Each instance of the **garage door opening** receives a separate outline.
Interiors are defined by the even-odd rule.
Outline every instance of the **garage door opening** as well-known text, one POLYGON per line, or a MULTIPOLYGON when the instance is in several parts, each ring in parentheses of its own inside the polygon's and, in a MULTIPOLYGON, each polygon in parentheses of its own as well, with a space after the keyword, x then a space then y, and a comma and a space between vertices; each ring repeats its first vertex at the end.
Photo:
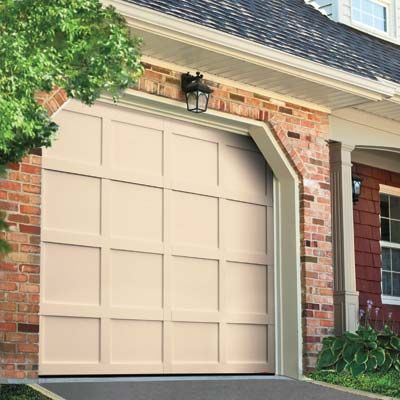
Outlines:
POLYGON ((46 150, 43 159, 43 206, 40 345, 40 375, 200 374, 273 373, 275 369, 273 174, 251 137, 215 130, 197 125, 107 105, 77 108, 73 102, 57 116, 61 134, 52 149, 46 150))

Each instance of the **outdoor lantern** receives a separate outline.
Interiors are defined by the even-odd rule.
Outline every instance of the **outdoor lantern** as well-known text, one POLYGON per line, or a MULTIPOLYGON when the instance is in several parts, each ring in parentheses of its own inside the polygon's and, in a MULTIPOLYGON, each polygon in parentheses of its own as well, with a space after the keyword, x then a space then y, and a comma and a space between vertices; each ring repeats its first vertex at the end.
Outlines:
POLYGON ((191 75, 190 73, 182 74, 181 80, 181 84, 182 90, 185 94, 188 112, 189 111, 196 113, 201 113, 207 111, 209 97, 212 91, 207 85, 202 82, 203 76, 198 71, 195 76, 191 75))
POLYGON ((360 177, 352 175, 352 187, 353 203, 357 203, 359 199, 359 197, 361 193, 362 184, 362 180, 360 177))

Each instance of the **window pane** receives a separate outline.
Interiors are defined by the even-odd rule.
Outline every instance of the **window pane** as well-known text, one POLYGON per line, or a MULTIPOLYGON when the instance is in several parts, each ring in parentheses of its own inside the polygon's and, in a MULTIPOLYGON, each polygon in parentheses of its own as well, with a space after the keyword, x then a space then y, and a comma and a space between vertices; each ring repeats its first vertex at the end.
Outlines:
POLYGON ((353 20, 360 22, 362 21, 361 18, 361 14, 359 10, 354 9, 352 12, 352 16, 353 20))
POLYGON ((381 239, 384 241, 390 241, 390 233, 389 224, 389 220, 382 218, 381 221, 381 239))
POLYGON ((362 20, 363 18, 363 23, 365 23, 367 25, 372 27, 373 25, 373 19, 374 21, 372 14, 364 14, 362 20))
POLYGON ((396 249, 392 249, 392 270, 395 271, 400 272, 400 250, 396 249))
POLYGON ((386 24, 385 20, 376 18, 374 18, 373 28, 374 26, 374 28, 382 31, 386 31, 386 24))
POLYGON ((384 217, 389 217, 389 196, 385 194, 381 194, 380 196, 381 212, 381 216, 384 217))
POLYGON ((392 196, 390 196, 390 218, 395 219, 399 219, 400 221, 400 197, 392 196))
POLYGON ((400 243, 400 222, 398 221, 391 221, 391 242, 396 243, 400 243))
POLYGON ((391 249, 389 248, 382 248, 382 266, 383 270, 387 270, 390 271, 391 269, 391 249))
POLYGON ((364 12, 369 13, 367 14, 372 14, 373 12, 373 8, 374 4, 371 1, 365 0, 362 1, 363 6, 362 7, 364 12))
POLYGON ((400 274, 396 273, 394 273, 393 276, 393 296, 400 297, 400 274))
POLYGON ((387 295, 392 295, 392 289, 391 276, 392 274, 388 272, 383 272, 382 277, 382 294, 387 295))
POLYGON ((361 0, 353 0, 353 2, 352 3, 354 8, 360 9, 361 7, 361 0))

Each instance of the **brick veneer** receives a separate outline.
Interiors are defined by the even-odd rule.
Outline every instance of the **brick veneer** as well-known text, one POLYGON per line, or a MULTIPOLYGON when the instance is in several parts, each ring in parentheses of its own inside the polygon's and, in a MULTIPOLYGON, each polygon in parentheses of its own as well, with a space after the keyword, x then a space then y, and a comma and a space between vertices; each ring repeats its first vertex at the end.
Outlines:
MULTIPOLYGON (((12 230, 7 233, 1 233, 2 237, 7 239, 12 247, 12 253, 6 257, 2 257, 0 264, 0 379, 36 379, 38 367, 39 307, 40 279, 40 236, 41 172, 41 150, 39 149, 26 157, 18 164, 10 164, 5 178, 0 180, 0 209, 7 213, 7 220, 12 230)), ((50 93, 38 93, 37 100, 44 105, 51 115, 58 110, 67 98, 66 93, 58 88, 50 93)))
MULTIPOLYGON (((301 241, 301 261, 302 265, 304 360, 306 370, 313 367, 324 336, 333 333, 334 324, 333 311, 333 281, 331 227, 330 183, 328 137, 328 116, 324 113, 248 91, 208 81, 214 91, 210 101, 209 108, 261 121, 270 125, 280 145, 300 177, 301 241)), ((184 102, 180 86, 180 73, 154 65, 145 65, 145 72, 135 89, 156 95, 184 102)), ((33 340, 35 347, 30 348, 33 352, 28 358, 14 352, 20 348, 10 347, 8 355, 2 363, 8 368, 6 376, 13 377, 35 377, 35 372, 18 371, 19 365, 23 366, 33 364, 35 371, 37 367, 37 333, 29 333, 20 340, 33 340)), ((37 322, 37 303, 33 303, 35 307, 33 314, 24 314, 20 317, 25 319, 29 315, 37 322)), ((31 255, 35 257, 36 276, 38 279, 39 263, 38 256, 32 251, 31 255)), ((21 282, 11 292, 17 295, 21 294, 21 282)), ((22 253, 22 248, 15 248, 14 256, 19 257, 22 253)), ((10 268, 21 268, 21 264, 10 263, 10 268)), ((2 328, 14 331, 14 325, 6 325, 2 328)), ((23 217, 23 210, 18 209, 16 213, 23 217)), ((39 242, 39 236, 35 235, 36 246, 39 242)), ((39 290, 37 282, 34 290, 39 290)), ((6 344, 13 344, 10 340, 6 344)))
POLYGON ((374 307, 380 307, 380 320, 383 316, 387 321, 388 313, 392 311, 394 321, 396 321, 396 330, 400 328, 400 306, 382 305, 381 296, 381 258, 380 235, 380 202, 379 185, 382 184, 400 188, 400 174, 360 164, 354 164, 353 171, 363 179, 363 186, 360 200, 356 205, 354 209, 355 242, 356 258, 356 269, 357 289, 360 293, 360 307, 365 309, 367 300, 371 299, 374 303, 374 307))

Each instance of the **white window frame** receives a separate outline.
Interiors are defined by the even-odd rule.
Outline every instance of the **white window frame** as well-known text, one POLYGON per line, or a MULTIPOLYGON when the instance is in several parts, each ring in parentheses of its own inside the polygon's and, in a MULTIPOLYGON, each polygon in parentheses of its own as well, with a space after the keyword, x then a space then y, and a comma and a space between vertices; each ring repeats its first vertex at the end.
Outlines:
POLYGON ((373 32, 378 35, 387 36, 391 35, 390 34, 390 3, 384 0, 378 1, 380 0, 368 0, 373 3, 377 4, 385 8, 386 12, 386 30, 384 31, 380 30, 362 22, 358 21, 356 21, 353 17, 353 0, 351 0, 351 8, 350 6, 351 20, 353 25, 362 29, 373 32))
MULTIPOLYGON (((380 184, 380 194, 384 194, 393 196, 400 197, 400 188, 384 185, 380 184)), ((383 304, 394 305, 400 305, 400 297, 395 296, 391 296, 382 294, 381 296, 383 304)), ((386 247, 384 248, 400 249, 400 244, 384 241, 380 241, 381 248, 386 247)), ((383 265, 381 268, 381 278, 383 273, 383 265)), ((381 287, 383 283, 383 278, 381 279, 381 287)), ((380 217, 381 219, 381 214, 380 217)))

